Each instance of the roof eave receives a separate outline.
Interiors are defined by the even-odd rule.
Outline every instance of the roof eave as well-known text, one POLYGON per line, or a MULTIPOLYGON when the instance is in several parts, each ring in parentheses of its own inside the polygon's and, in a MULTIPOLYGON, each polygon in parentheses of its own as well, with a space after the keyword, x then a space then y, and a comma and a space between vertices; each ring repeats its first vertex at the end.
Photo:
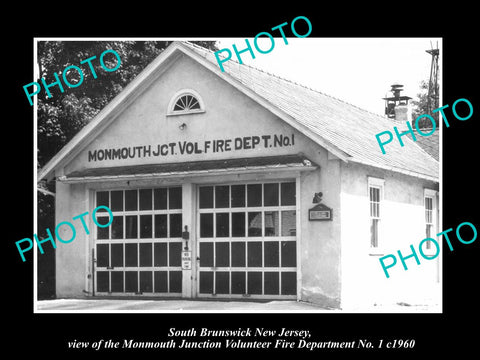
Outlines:
POLYGON ((369 163, 369 162, 356 159, 352 158, 354 159, 351 159, 352 162, 360 164, 374 167, 402 174, 430 181, 437 183, 439 183, 439 177, 434 177, 436 176, 415 172, 411 171, 391 166, 389 166, 378 164, 369 163))
POLYGON ((319 166, 312 165, 308 166, 296 164, 283 164, 285 165, 265 166, 248 166, 241 168, 227 168, 211 170, 179 171, 156 173, 155 172, 143 174, 108 175, 104 176, 87 176, 75 177, 61 176, 58 180, 64 183, 86 183, 102 181, 114 181, 137 180, 145 180, 158 179, 159 177, 166 178, 202 176, 203 175, 213 176, 229 174, 247 174, 262 173, 266 171, 277 172, 299 172, 316 170, 319 166))

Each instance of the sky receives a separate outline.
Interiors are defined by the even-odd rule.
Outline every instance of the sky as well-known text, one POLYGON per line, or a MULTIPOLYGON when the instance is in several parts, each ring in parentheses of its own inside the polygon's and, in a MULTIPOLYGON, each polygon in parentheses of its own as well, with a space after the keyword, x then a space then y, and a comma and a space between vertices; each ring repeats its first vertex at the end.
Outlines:
MULTIPOLYGON (((397 83, 404 85, 403 95, 409 96, 415 99, 420 90, 420 81, 429 79, 431 62, 431 56, 424 51, 436 46, 440 49, 439 74, 441 73, 442 42, 440 38, 287 38, 288 46, 281 37, 275 39, 275 45, 272 51, 266 54, 259 53, 255 48, 253 38, 248 39, 255 53, 254 60, 248 51, 240 55, 244 63, 296 82, 380 115, 384 115, 384 96, 391 96, 390 89, 392 84, 397 83)), ((228 48, 233 52, 232 59, 237 59, 231 44, 235 44, 239 51, 246 48, 245 38, 225 38, 218 41, 218 49, 228 48)), ((271 46, 271 40, 265 36, 259 38, 258 47, 266 52, 271 46)))

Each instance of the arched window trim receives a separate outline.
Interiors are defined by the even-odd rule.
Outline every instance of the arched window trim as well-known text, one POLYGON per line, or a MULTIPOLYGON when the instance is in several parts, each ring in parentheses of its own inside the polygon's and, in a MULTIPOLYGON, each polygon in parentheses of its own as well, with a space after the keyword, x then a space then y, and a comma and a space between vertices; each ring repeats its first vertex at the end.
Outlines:
POLYGON ((184 89, 177 91, 171 99, 168 106, 167 115, 183 115, 188 114, 201 113, 205 112, 204 102, 199 93, 192 89, 184 89), (179 110, 173 110, 178 100, 185 95, 190 95, 194 97, 198 102, 200 107, 199 109, 179 110))

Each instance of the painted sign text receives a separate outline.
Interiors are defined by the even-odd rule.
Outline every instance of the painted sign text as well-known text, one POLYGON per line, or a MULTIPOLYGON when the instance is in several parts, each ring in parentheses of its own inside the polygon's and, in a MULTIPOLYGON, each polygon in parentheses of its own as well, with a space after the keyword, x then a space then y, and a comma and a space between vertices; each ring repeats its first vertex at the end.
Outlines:
POLYGON ((180 141, 153 145, 146 145, 90 150, 88 152, 88 162, 94 161, 115 160, 133 158, 141 158, 176 155, 206 154, 228 152, 242 150, 248 150, 294 146, 295 142, 294 134, 289 135, 276 134, 272 135, 266 135, 238 137, 231 139, 224 139, 208 140, 201 142, 180 141))

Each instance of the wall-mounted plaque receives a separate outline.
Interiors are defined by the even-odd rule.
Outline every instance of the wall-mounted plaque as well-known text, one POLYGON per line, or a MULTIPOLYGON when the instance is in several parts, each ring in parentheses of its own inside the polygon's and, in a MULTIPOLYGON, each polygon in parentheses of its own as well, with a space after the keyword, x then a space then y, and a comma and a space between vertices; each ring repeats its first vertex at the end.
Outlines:
POLYGON ((317 205, 310 209, 309 210, 309 221, 319 221, 332 220, 332 209, 323 204, 317 204, 317 205))

